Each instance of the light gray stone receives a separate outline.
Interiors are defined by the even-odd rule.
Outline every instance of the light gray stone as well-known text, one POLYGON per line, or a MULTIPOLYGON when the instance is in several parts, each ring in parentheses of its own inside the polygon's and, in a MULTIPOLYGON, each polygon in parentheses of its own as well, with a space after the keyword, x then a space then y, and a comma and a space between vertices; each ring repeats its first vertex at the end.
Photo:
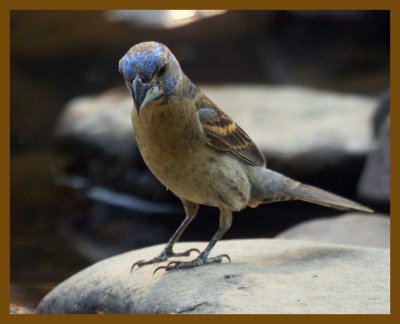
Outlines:
POLYGON ((60 139, 72 139, 90 146, 98 147, 107 155, 117 155, 121 158, 139 151, 135 143, 133 130, 130 117, 132 104, 132 99, 126 95, 122 89, 114 89, 96 96, 79 97, 70 101, 61 116, 56 129, 56 136, 60 139))
MULTIPOLYGON (((268 158, 297 172, 311 173, 323 170, 327 167, 355 157, 365 156, 373 147, 373 133, 371 127, 371 119, 376 107, 377 100, 366 96, 352 95, 292 86, 266 86, 241 84, 243 85, 201 86, 202 90, 220 107, 230 115, 251 137, 268 158)), ((140 159, 134 140, 130 117, 132 102, 127 90, 112 90, 99 96, 78 98, 70 102, 61 118, 56 131, 59 139, 73 139, 75 142, 99 148, 103 154, 115 156, 124 161, 132 157, 140 159)))
POLYGON ((380 101, 378 106, 375 112, 372 120, 373 124, 373 128, 375 137, 379 137, 379 134, 382 127, 383 124, 384 126, 385 121, 390 114, 390 89, 388 89, 385 93, 380 96, 380 101))
POLYGON ((331 243, 353 245, 369 247, 386 248, 390 248, 390 219, 388 215, 376 214, 347 213, 341 216, 317 219, 303 222, 288 229, 276 236, 278 239, 308 240, 331 243))
POLYGON ((381 126, 379 134, 378 142, 375 149, 369 155, 358 185, 358 194, 366 200, 376 203, 386 204, 390 204, 390 115, 388 115, 381 126))
MULTIPOLYGON (((166 273, 162 271, 152 274, 157 265, 146 266, 130 273, 130 265, 137 260, 152 258, 161 251, 160 245, 129 252, 101 261, 69 278, 51 291, 38 305, 38 313, 280 313, 285 314, 302 313, 390 313, 389 249, 363 248, 303 241, 272 239, 223 241, 219 242, 213 251, 213 255, 226 252, 232 257, 232 263, 215 264, 192 269, 166 273)), ((177 244, 176 251, 194 247, 201 249, 205 247, 206 243, 193 242, 177 244)))

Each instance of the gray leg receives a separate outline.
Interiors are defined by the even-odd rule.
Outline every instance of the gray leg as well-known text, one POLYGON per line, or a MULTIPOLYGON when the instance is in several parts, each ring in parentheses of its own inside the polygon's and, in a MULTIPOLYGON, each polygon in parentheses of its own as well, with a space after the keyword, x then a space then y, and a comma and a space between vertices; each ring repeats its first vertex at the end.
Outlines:
POLYGON ((173 246, 177 241, 183 233, 184 231, 197 214, 199 205, 183 199, 181 199, 184 207, 186 216, 184 220, 176 231, 170 239, 159 256, 147 261, 143 260, 138 261, 131 266, 131 272, 135 266, 140 267, 146 265, 165 261, 171 257, 178 257, 189 256, 192 251, 201 252, 197 249, 190 249, 186 251, 178 253, 173 252, 173 246))
POLYGON ((178 253, 173 253, 173 246, 178 240, 180 238, 184 231, 194 218, 197 214, 199 205, 183 199, 181 199, 184 207, 186 216, 184 220, 174 234, 170 239, 164 249, 159 256, 167 255, 168 257, 175 256, 189 256, 191 250, 198 250, 196 249, 192 249, 184 252, 178 253))
POLYGON ((215 245, 229 229, 231 225, 232 221, 232 213, 230 210, 220 209, 220 224, 219 228, 212 238, 207 246, 204 250, 197 258, 191 261, 187 262, 171 261, 167 266, 159 267, 153 273, 160 269, 164 269, 168 271, 179 269, 190 268, 197 267, 205 264, 216 263, 221 263, 223 258, 226 257, 230 261, 230 257, 226 254, 222 254, 215 257, 208 257, 209 253, 215 245))

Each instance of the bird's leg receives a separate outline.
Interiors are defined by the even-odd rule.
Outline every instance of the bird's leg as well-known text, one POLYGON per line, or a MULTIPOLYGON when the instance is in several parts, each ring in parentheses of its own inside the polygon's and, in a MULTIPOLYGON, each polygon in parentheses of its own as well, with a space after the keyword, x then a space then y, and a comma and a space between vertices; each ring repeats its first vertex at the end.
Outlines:
POLYGON ((163 261, 167 260, 170 257, 178 257, 189 256, 191 251, 196 251, 199 253, 201 252, 197 249, 193 248, 186 251, 177 253, 173 252, 173 246, 177 241, 183 233, 184 231, 197 214, 199 205, 183 199, 181 199, 184 207, 186 216, 185 219, 174 234, 170 239, 165 247, 161 253, 159 257, 163 258, 166 257, 163 261))
POLYGON ((164 269, 168 271, 179 269, 191 268, 200 266, 205 264, 216 263, 221 263, 224 257, 230 262, 230 258, 227 254, 223 254, 213 257, 208 257, 209 253, 215 245, 229 229, 231 225, 232 221, 232 213, 230 210, 226 210, 220 209, 220 224, 219 228, 210 241, 206 248, 201 252, 197 258, 191 261, 187 262, 172 261, 166 266, 158 267, 154 272, 154 273, 160 269, 164 269))
POLYGON ((200 253, 200 251, 194 248, 189 250, 177 253, 173 252, 173 246, 180 237, 184 231, 197 214, 199 205, 186 200, 181 199, 184 207, 186 216, 184 220, 168 242, 161 253, 157 256, 152 259, 148 260, 141 260, 134 263, 131 268, 131 272, 135 266, 141 267, 145 265, 166 261, 169 257, 178 257, 189 256, 191 252, 195 251, 196 252, 200 253))

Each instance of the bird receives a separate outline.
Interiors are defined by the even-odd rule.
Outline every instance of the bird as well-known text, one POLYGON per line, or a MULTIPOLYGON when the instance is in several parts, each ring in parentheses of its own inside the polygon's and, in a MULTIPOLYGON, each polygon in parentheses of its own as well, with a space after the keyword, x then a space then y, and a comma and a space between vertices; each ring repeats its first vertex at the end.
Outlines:
POLYGON ((139 260, 132 265, 131 271, 136 267, 162 262, 174 257, 190 256, 191 252, 197 252, 199 256, 189 261, 171 261, 165 266, 158 267, 155 271, 162 269, 166 271, 185 269, 222 262, 225 257, 231 263, 230 255, 224 254, 211 257, 210 252, 231 226, 233 212, 237 212, 247 207, 255 208, 261 204, 293 200, 299 200, 341 210, 347 210, 371 213, 372 209, 350 200, 311 185, 304 184, 280 173, 267 168, 266 159, 246 132, 201 91, 183 72, 177 59, 166 45, 153 41, 145 41, 137 44, 130 48, 119 61, 118 68, 133 99, 131 118, 137 145, 145 163, 158 180, 181 200, 185 213, 184 220, 165 246, 160 254, 149 260, 139 260), (219 208, 219 227, 203 251, 194 248, 179 253, 173 250, 174 245, 197 214, 200 204, 219 208))

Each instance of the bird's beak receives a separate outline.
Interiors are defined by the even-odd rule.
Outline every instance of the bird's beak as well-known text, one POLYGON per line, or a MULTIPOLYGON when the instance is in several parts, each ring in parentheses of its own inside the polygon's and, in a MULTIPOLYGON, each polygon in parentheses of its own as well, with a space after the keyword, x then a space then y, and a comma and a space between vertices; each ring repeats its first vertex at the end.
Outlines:
POLYGON ((152 85, 147 83, 143 83, 140 77, 137 75, 133 81, 131 87, 131 91, 136 108, 138 112, 149 103, 154 100, 158 98, 162 95, 162 91, 158 85, 152 85))

